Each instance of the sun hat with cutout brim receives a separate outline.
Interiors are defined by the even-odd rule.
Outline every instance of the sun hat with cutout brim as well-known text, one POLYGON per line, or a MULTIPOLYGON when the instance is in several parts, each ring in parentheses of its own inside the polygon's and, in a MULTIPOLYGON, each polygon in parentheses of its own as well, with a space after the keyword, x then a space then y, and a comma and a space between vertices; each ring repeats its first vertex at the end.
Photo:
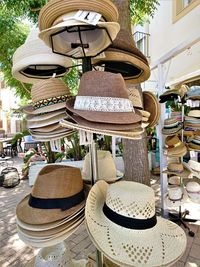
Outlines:
POLYGON ((113 43, 104 51, 105 57, 98 58, 94 58, 92 63, 96 66, 103 66, 105 69, 105 71, 109 71, 115 73, 121 73, 125 80, 131 80, 131 82, 135 84, 143 82, 147 80, 150 76, 150 70, 148 62, 146 57, 142 53, 136 46, 131 34, 125 29, 120 29, 119 33, 113 43))
POLYGON ((62 113, 56 116, 52 116, 52 117, 45 120, 41 121, 34 122, 27 120, 27 126, 29 129, 38 128, 44 127, 50 125, 57 123, 61 120, 65 118, 66 116, 66 112, 65 112, 63 113, 62 113))
POLYGON ((182 178, 189 178, 191 175, 191 171, 181 163, 169 163, 167 167, 167 170, 163 171, 163 173, 171 175, 172 173, 172 175, 176 175, 182 178))
POLYGON ((51 78, 54 74, 58 77, 64 76, 68 71, 69 73, 70 68, 73 64, 71 59, 54 53, 52 51, 49 47, 45 45, 43 41, 39 39, 38 35, 39 31, 38 29, 32 29, 27 38, 24 44, 18 48, 15 52, 13 56, 13 61, 12 74, 14 78, 22 82, 27 83, 33 84, 40 81, 42 79, 47 79, 51 78))
POLYGON ((51 47, 54 53, 57 53, 62 55, 71 56, 75 58, 81 58, 84 56, 93 57, 105 50, 111 43, 116 37, 120 29, 119 23, 115 22, 105 22, 102 17, 98 23, 94 26, 89 25, 85 22, 77 20, 73 17, 78 13, 76 11, 61 15, 53 22, 52 26, 48 28, 43 30, 39 33, 39 37, 47 46, 51 47), (81 45, 81 41, 86 47, 83 52, 81 45), (79 27, 80 33, 78 30, 79 27))
POLYGON ((160 105, 156 96, 152 93, 148 91, 144 91, 143 94, 143 96, 144 110, 149 112, 151 114, 149 118, 149 126, 147 127, 154 127, 158 122, 160 118, 160 105))
POLYGON ((91 236, 100 251, 113 262, 123 266, 137 266, 150 267, 168 265, 181 257, 185 251, 187 242, 185 233, 179 226, 166 219, 160 217, 156 217, 155 212, 155 198, 153 189, 145 185, 136 182, 122 181, 109 185, 104 181, 98 181, 92 188, 87 198, 85 212, 86 224, 89 231, 89 236, 91 236))
MULTIPOLYGON (((113 182, 118 180, 122 178, 124 174, 118 171, 117 171, 115 163, 110 151, 101 150, 97 150, 98 171, 97 178, 98 176, 98 180, 104 180, 109 183, 109 182, 113 182)), ((83 164, 82 171, 82 177, 84 181, 90 181, 92 180, 91 173, 90 157, 90 153, 88 153, 85 157, 83 164)))
POLYGON ((70 119, 65 119, 60 122, 60 124, 62 127, 74 129, 78 130, 82 130, 89 133, 93 133, 105 135, 112 136, 116 136, 129 139, 138 140, 142 139, 142 135, 144 131, 144 129, 141 130, 136 132, 134 131, 126 131, 118 130, 120 131, 108 130, 103 130, 97 127, 98 128, 94 128, 90 126, 85 126, 78 124, 73 120, 69 118, 70 119))
MULTIPOLYGON (((32 122, 41 122, 52 118, 58 115, 62 114, 67 110, 64 108, 62 109, 61 109, 49 112, 43 114, 35 115, 27 114, 27 118, 26 116, 27 121, 32 122)), ((30 108, 31 110, 31 107, 30 108)))
POLYGON ((35 224, 43 224, 53 222, 64 218, 72 215, 79 210, 85 205, 85 198, 83 184, 80 169, 72 167, 59 165, 47 165, 40 171, 37 177, 34 185, 32 189, 31 194, 27 195, 17 206, 16 213, 18 218, 22 221, 26 223, 35 224), (74 196, 75 201, 71 201, 74 196), (56 199, 58 201, 52 201, 56 199))
POLYGON ((96 12, 102 14, 102 17, 106 20, 104 21, 117 22, 118 20, 118 11, 115 5, 109 0, 103 0, 100 2, 97 0, 90 1, 86 0, 50 0, 41 10, 39 16, 38 22, 40 31, 50 28, 58 17, 71 12, 81 10, 96 12))
POLYGON ((173 186, 169 186, 168 191, 169 192, 164 195, 164 200, 166 204, 169 208, 175 207, 179 207, 180 206, 186 202, 188 197, 187 194, 186 189, 185 191, 182 187, 175 185, 171 185, 173 186))
POLYGON ((121 74, 115 74, 107 72, 95 71, 90 71, 83 74, 80 83, 78 94, 75 99, 66 102, 67 109, 85 119, 88 121, 98 123, 102 123, 119 124, 121 125, 128 124, 140 123, 143 117, 135 112, 131 102, 128 97, 128 94, 125 83, 121 74))

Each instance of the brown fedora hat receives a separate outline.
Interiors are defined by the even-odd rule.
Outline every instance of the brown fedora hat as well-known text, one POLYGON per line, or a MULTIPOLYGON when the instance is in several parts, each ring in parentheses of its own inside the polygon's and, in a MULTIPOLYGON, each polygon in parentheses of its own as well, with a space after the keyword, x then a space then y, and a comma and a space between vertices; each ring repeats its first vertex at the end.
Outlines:
POLYGON ((151 114, 148 121, 149 122, 149 126, 147 127, 154 127, 158 122, 160 118, 160 105, 156 96, 152 93, 148 91, 144 91, 143 94, 144 110, 149 112, 151 114))
POLYGON ((140 83, 146 81, 150 76, 150 70, 148 62, 145 56, 139 50, 136 46, 134 42, 133 38, 127 30, 121 29, 113 43, 104 51, 105 54, 105 58, 97 58, 93 60, 93 64, 97 66, 105 66, 105 71, 109 71, 115 73, 121 73, 124 79, 131 79, 133 83, 140 83))
POLYGON ((115 74, 108 72, 94 71, 90 71, 82 75, 80 83, 78 94, 75 100, 71 100, 66 102, 67 109, 74 113, 91 122, 101 123, 120 124, 131 124, 141 122, 142 116, 136 113, 135 112, 131 102, 128 97, 128 94, 125 83, 121 74, 115 74))
POLYGON ((26 196, 17 206, 16 213, 18 218, 23 222, 30 224, 43 224, 57 221, 72 215, 82 208, 85 204, 85 197, 83 187, 83 183, 81 174, 80 169, 68 166, 56 165, 47 165, 40 171, 33 187, 30 195, 26 196))

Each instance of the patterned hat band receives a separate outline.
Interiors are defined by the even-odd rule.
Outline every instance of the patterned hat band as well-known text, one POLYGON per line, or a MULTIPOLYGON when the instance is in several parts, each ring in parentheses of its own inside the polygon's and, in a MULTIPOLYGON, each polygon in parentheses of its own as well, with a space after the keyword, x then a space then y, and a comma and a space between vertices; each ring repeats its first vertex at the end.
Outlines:
POLYGON ((123 98, 107 97, 83 96, 77 96, 74 105, 74 109, 81 110, 91 111, 106 112, 134 112, 134 108, 133 108, 132 103, 129 99, 123 98))
POLYGON ((34 110, 45 107, 56 104, 65 102, 66 100, 70 98, 70 96, 68 95, 63 95, 61 96, 57 96, 45 99, 40 100, 36 102, 33 102, 32 105, 34 110))

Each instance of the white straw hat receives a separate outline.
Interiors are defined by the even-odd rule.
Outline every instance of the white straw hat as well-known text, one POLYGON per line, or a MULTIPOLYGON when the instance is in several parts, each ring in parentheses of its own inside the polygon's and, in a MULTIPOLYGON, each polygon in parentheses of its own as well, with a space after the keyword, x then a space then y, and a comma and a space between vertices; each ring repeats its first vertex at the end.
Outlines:
POLYGON ((24 44, 18 48, 15 52, 13 56, 13 62, 12 73, 15 78, 20 81, 33 84, 43 79, 47 79, 52 77, 54 72, 58 78, 66 74, 69 70, 68 68, 72 66, 72 59, 68 58, 61 55, 57 55, 47 46, 40 40, 38 36, 39 30, 37 29, 33 29, 28 36, 24 44))
POLYGON ((187 241, 185 233, 179 226, 165 219, 155 216, 155 199, 153 189, 145 185, 134 182, 122 181, 109 185, 104 181, 98 181, 92 188, 88 196, 86 203, 86 222, 89 234, 95 242, 99 250, 103 252, 110 260, 120 265, 151 267, 158 266, 168 266, 178 260, 183 254, 186 248, 187 241))
POLYGON ((187 168, 191 171, 194 176, 200 179, 200 163, 193 160, 189 160, 189 161, 188 163, 184 162, 183 163, 186 167, 187 168))
POLYGON ((187 193, 191 200, 194 202, 200 203, 200 184, 194 181, 192 182, 188 182, 186 186, 187 193))
POLYGON ((178 186, 174 185, 176 186, 171 186, 168 188, 168 192, 164 197, 165 202, 168 207, 178 207, 182 205, 187 199, 187 195, 185 191, 184 191, 182 187, 178 186))

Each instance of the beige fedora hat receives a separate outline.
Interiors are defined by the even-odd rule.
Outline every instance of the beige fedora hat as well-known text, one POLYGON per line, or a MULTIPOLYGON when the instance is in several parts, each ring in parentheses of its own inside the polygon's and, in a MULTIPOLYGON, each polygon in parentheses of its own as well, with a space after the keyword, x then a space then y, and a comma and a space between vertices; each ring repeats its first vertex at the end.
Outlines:
POLYGON ((41 31, 50 28, 53 24, 56 19, 61 16, 71 12, 80 10, 91 11, 96 12, 102 14, 102 16, 105 20, 106 21, 113 22, 117 22, 118 20, 118 11, 115 5, 109 0, 101 0, 103 1, 95 0, 90 1, 86 0, 50 0, 41 10, 39 16, 39 22, 38 20, 40 32, 41 31))
MULTIPOLYGON (((39 122, 39 123, 55 117, 56 116, 57 116, 66 112, 66 109, 65 108, 57 110, 42 114, 37 115, 27 114, 26 118, 28 122, 35 123, 35 122, 39 122)), ((31 111, 33 111, 33 109, 29 105, 31 111)), ((28 110, 28 105, 27 108, 28 110)))
POLYGON ((150 70, 148 62, 146 57, 139 50, 136 46, 132 37, 127 30, 121 29, 118 34, 116 38, 109 48, 104 51, 106 57, 97 58, 92 61, 95 66, 103 66, 105 69, 105 71, 109 71, 115 73, 121 73, 125 80, 131 79, 131 83, 139 83, 143 82, 149 78, 150 74, 150 70))
POLYGON ((148 119, 149 125, 148 127, 154 127, 158 122, 160 118, 160 105, 156 96, 152 93, 148 91, 144 91, 143 94, 143 96, 144 110, 149 112, 150 114, 149 121, 148 119))
MULTIPOLYGON (((27 121, 27 127, 30 129, 43 127, 57 123, 61 120, 65 118, 66 116, 66 112, 62 112, 64 113, 61 113, 55 116, 52 116, 52 117, 45 120, 33 121, 35 122, 28 120, 27 121)), ((39 118, 39 115, 38 116, 39 118)))
POLYGON ((34 140, 44 142, 51 141, 67 137, 73 134, 74 132, 75 131, 69 129, 67 130, 56 134, 52 133, 52 135, 40 134, 42 135, 36 134, 32 134, 33 141, 34 140))
POLYGON ((85 216, 89 235, 103 254, 115 263, 121 266, 144 266, 148 267, 169 265, 173 262, 178 260, 183 254, 186 248, 187 241, 185 233, 180 227, 168 220, 156 216, 155 211, 155 198, 153 189, 145 185, 138 183, 126 181, 122 181, 109 185, 104 181, 98 181, 92 188, 87 198, 85 216))
MULTIPOLYGON (((116 166, 112 156, 110 152, 109 151, 101 150, 97 150, 98 171, 98 180, 104 180, 107 182, 113 182, 118 180, 122 178, 123 177, 123 173, 119 172, 116 168, 116 166)), ((82 176, 83 180, 87 181, 91 181, 91 172, 90 157, 90 153, 88 153, 85 157, 83 164, 82 171, 82 176)))
POLYGON ((81 209, 85 204, 85 197, 83 187, 83 183, 80 171, 80 169, 67 166, 57 165, 47 165, 40 171, 33 187, 30 195, 26 196, 17 206, 16 213, 18 218, 22 221, 26 223, 35 224, 43 224, 53 222, 64 218, 71 215, 81 209))
POLYGON ((22 82, 34 84, 42 79, 46 79, 51 78, 55 73, 58 78, 64 75, 71 69, 68 68, 72 66, 72 59, 53 53, 52 50, 41 41, 38 36, 39 30, 34 28, 29 34, 24 44, 18 48, 15 52, 13 56, 13 62, 12 73, 13 77, 22 82))
POLYGON ((187 149, 185 145, 178 137, 179 136, 167 136, 165 140, 165 149, 167 150, 165 150, 167 154, 167 156, 180 156, 180 157, 185 155, 187 153, 187 149))
POLYGON ((191 171, 187 168, 181 163, 169 163, 167 167, 167 170, 163 171, 163 173, 176 175, 182 178, 189 178, 191 175, 191 171))
POLYGON ((94 71, 90 71, 83 74, 80 83, 78 94, 76 97, 75 101, 67 101, 66 104, 67 109, 85 119, 91 122, 101 123, 120 124, 120 125, 131 124, 141 122, 142 116, 136 113, 135 112, 131 102, 128 97, 128 94, 125 83, 121 74, 115 74, 108 72, 94 71))
POLYGON ((70 93, 68 88, 65 84, 64 82, 59 79, 53 78, 50 79, 41 81, 33 85, 32 89, 31 90, 32 102, 33 110, 32 114, 39 114, 53 111, 57 110, 62 109, 66 106, 65 105, 66 100, 70 98, 70 93))
POLYGON ((67 56, 70 56, 74 58, 81 58, 85 56, 93 57, 105 50, 112 42, 116 37, 120 29, 119 23, 115 22, 107 22, 103 21, 103 17, 95 26, 90 25, 85 22, 74 19, 77 12, 71 12, 60 16, 54 21, 52 26, 44 30, 39 33, 39 38, 43 40, 46 45, 52 48, 53 52, 56 53, 67 56))

